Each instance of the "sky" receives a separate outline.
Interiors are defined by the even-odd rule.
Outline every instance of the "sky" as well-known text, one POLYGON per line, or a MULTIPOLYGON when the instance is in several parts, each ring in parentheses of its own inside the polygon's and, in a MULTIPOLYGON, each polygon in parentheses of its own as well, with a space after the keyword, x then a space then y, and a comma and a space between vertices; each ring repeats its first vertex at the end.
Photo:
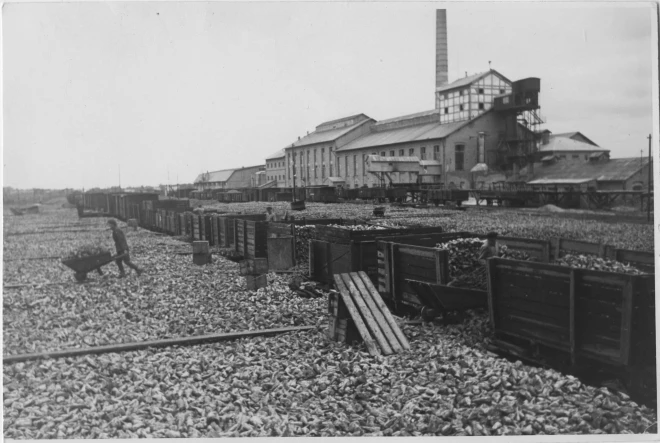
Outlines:
POLYGON ((653 130, 653 83, 659 81, 651 66, 658 55, 652 22, 658 18, 652 3, 601 3, 597 4, 385 2, 185 2, 5 3, 3 9, 3 185, 22 188, 83 188, 191 183, 200 172, 264 164, 266 158, 323 122, 360 113, 378 120, 434 109, 435 70, 435 9, 447 8, 450 81, 492 68, 513 81, 528 77, 541 78, 541 113, 552 133, 579 131, 617 157, 637 157, 648 149, 648 136, 653 130))

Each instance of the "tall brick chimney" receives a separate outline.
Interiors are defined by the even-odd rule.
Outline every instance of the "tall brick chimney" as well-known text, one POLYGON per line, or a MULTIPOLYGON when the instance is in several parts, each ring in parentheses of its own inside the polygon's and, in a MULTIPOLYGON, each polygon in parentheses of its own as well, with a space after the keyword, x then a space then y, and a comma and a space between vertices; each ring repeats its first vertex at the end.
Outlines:
POLYGON ((445 9, 438 9, 436 12, 436 88, 448 84, 448 54, 447 31, 447 18, 445 9))

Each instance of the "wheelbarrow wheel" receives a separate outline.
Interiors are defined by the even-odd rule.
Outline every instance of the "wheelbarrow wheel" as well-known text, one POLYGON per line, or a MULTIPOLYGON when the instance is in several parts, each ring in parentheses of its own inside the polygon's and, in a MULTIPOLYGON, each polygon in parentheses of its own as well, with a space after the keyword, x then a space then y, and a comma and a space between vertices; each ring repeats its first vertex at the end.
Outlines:
POLYGON ((82 282, 86 280, 87 274, 88 273, 82 272, 76 272, 74 276, 75 276, 75 278, 78 282, 82 282))

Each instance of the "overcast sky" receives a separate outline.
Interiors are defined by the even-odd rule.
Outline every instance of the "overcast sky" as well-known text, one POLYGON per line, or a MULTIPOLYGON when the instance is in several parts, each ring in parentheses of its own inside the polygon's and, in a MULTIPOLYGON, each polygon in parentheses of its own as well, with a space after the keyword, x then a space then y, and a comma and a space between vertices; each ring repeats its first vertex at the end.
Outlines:
POLYGON ((362 112, 377 120, 433 109, 435 78, 435 8, 447 8, 450 81, 488 69, 488 64, 513 81, 530 76, 541 78, 541 113, 547 120, 545 127, 556 133, 579 130, 617 157, 638 157, 653 129, 652 97, 652 59, 657 56, 657 42, 652 39, 652 22, 657 16, 651 4, 602 3, 597 5, 468 3, 260 3, 110 2, 106 3, 5 3, 3 11, 4 185, 24 188, 103 187, 115 185, 129 186, 188 183, 203 171, 264 164, 264 158, 326 121, 362 112))

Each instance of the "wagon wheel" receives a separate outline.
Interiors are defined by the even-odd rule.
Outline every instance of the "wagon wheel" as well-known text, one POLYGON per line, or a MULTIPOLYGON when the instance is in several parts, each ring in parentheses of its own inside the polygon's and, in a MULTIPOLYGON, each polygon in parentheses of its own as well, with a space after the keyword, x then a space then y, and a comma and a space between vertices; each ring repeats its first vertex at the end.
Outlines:
POLYGON ((76 272, 74 276, 75 278, 78 282, 82 282, 86 280, 87 274, 86 272, 76 272))

